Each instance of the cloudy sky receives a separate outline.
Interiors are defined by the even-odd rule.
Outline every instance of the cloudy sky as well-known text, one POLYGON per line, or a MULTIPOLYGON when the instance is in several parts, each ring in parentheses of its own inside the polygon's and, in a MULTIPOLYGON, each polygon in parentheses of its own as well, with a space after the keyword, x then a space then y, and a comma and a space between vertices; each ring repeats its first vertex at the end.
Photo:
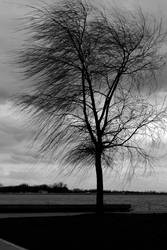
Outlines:
MULTIPOLYGON (((28 10, 25 6, 36 2, 40 5, 40 0, 36 1, 28 0, 0 0, 0 183, 7 185, 12 185, 22 183, 36 184, 43 183, 52 183, 60 181, 63 181, 71 187, 78 187, 82 188, 95 186, 95 177, 93 173, 91 173, 83 178, 81 174, 70 176, 64 176, 59 173, 57 164, 53 163, 49 163, 43 160, 39 162, 37 153, 31 142, 32 137, 37 129, 29 125, 28 118, 17 110, 12 102, 11 97, 20 91, 26 83, 23 83, 17 71, 11 63, 11 59, 15 50, 21 45, 25 38, 20 33, 16 31, 16 27, 21 23, 21 19, 28 10)), ((118 173, 105 172, 105 188, 111 189, 148 190, 167 191, 167 161, 163 158, 156 166, 152 174, 134 176, 131 182, 127 182, 118 173)), ((164 16, 167 12, 167 0, 116 0, 115 4, 131 9, 132 9, 139 5, 144 9, 152 13, 158 17, 164 16)), ((161 84, 162 85, 161 94, 163 95, 166 90, 166 74, 164 71, 161 84)), ((163 148, 167 148, 167 141, 163 140, 163 148)), ((51 0, 46 0, 46 2, 51 2, 51 0)), ((108 0, 104 3, 112 2, 108 0)))

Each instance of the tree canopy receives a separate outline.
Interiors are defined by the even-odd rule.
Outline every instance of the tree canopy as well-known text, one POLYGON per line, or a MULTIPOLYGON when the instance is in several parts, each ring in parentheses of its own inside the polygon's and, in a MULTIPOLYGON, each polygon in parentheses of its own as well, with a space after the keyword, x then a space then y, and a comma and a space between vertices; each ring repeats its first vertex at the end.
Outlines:
POLYGON ((101 164, 113 168, 115 162, 130 159, 131 162, 139 162, 148 163, 150 159, 150 153, 146 145, 147 141, 155 142, 159 137, 160 131, 166 130, 166 108, 165 103, 155 106, 150 97, 150 91, 156 86, 155 82, 156 74, 163 66, 166 61, 166 56, 163 51, 163 47, 166 41, 166 32, 163 27, 162 20, 158 21, 151 16, 147 16, 139 9, 133 12, 119 9, 107 10, 98 7, 85 0, 73 1, 66 0, 55 4, 49 4, 42 7, 34 7, 26 20, 24 29, 28 31, 29 39, 25 46, 18 52, 17 63, 22 68, 25 79, 32 79, 32 84, 29 88, 29 93, 19 96, 19 103, 24 109, 31 110, 33 117, 39 124, 39 131, 37 137, 42 139, 41 151, 52 153, 56 157, 61 156, 62 163, 80 169, 86 166, 95 165, 97 176, 102 175, 101 164))

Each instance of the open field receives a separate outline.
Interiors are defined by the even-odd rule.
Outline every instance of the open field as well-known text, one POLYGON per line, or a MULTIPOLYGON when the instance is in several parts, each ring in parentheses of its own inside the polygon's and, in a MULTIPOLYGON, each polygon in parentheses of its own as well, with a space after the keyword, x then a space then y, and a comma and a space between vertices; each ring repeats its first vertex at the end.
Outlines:
MULTIPOLYGON (((95 204, 95 194, 0 194, 0 205, 7 204, 28 204, 39 204, 37 205, 43 204, 50 205, 55 204, 53 205, 60 204, 79 204, 77 205, 86 204, 95 204)), ((131 204, 132 208, 134 212, 166 212, 167 214, 167 195, 114 195, 108 194, 104 196, 104 200, 106 204, 131 204)))

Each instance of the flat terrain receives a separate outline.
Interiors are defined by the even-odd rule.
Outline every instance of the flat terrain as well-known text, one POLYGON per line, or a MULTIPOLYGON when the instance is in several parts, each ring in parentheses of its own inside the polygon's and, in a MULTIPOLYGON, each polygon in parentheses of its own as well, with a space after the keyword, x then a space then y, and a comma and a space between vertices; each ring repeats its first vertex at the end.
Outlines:
MULTIPOLYGON (((0 194, 0 205, 7 204, 39 204, 44 204, 48 205, 55 204, 79 204, 77 205, 86 204, 95 204, 95 194, 19 194, 8 194, 10 195, 4 194, 0 194)), ((107 204, 131 204, 134 211, 135 212, 161 212, 166 213, 167 211, 167 195, 112 195, 108 194, 104 196, 104 202, 107 204)))
MULTIPOLYGON (((133 209, 133 213, 107 213, 100 217, 93 213, 71 213, 43 214, 22 214, 17 216, 10 214, 8 219, 4 213, 0 214, 0 238, 4 239, 29 250, 37 250, 72 249, 83 250, 94 249, 122 249, 120 250, 129 249, 150 249, 154 246, 157 249, 164 249, 163 244, 166 244, 167 234, 167 195, 107 195, 105 197, 105 203, 110 204, 131 204, 133 209)), ((59 205, 60 204, 76 204, 80 205, 89 204, 95 204, 95 195, 89 194, 68 194, 48 195, 42 194, 38 195, 34 194, 9 195, 3 194, 0 197, 0 205, 22 204, 26 205, 33 204, 59 205)))
POLYGON ((146 249, 152 249, 153 245, 157 250, 166 248, 163 246, 164 242, 166 247, 167 229, 167 214, 159 214, 107 214, 102 217, 98 217, 94 214, 67 216, 45 217, 21 218, 16 218, 0 219, 0 238, 4 239, 30 250, 42 250, 67 249, 78 250, 82 249, 87 250, 102 249, 134 249, 132 250, 139 249, 141 250, 146 249))

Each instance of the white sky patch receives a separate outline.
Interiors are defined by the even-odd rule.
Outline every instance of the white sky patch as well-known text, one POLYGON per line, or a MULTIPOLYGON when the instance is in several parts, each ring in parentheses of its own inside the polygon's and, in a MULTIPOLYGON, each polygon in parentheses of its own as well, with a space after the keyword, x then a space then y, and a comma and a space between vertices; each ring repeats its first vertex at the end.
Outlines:
MULTIPOLYGON (((44 183, 51 184, 55 182, 56 182, 56 175, 53 179, 53 176, 51 176, 51 171, 48 172, 47 174, 47 170, 46 172, 47 166, 43 164, 34 165, 36 164, 22 164, 21 166, 13 164, 8 164, 4 166, 5 165, 0 164, 0 183, 4 185, 14 185, 23 183, 34 184, 40 184, 44 183)), ((49 166, 50 170, 54 167, 55 166, 49 166)))

